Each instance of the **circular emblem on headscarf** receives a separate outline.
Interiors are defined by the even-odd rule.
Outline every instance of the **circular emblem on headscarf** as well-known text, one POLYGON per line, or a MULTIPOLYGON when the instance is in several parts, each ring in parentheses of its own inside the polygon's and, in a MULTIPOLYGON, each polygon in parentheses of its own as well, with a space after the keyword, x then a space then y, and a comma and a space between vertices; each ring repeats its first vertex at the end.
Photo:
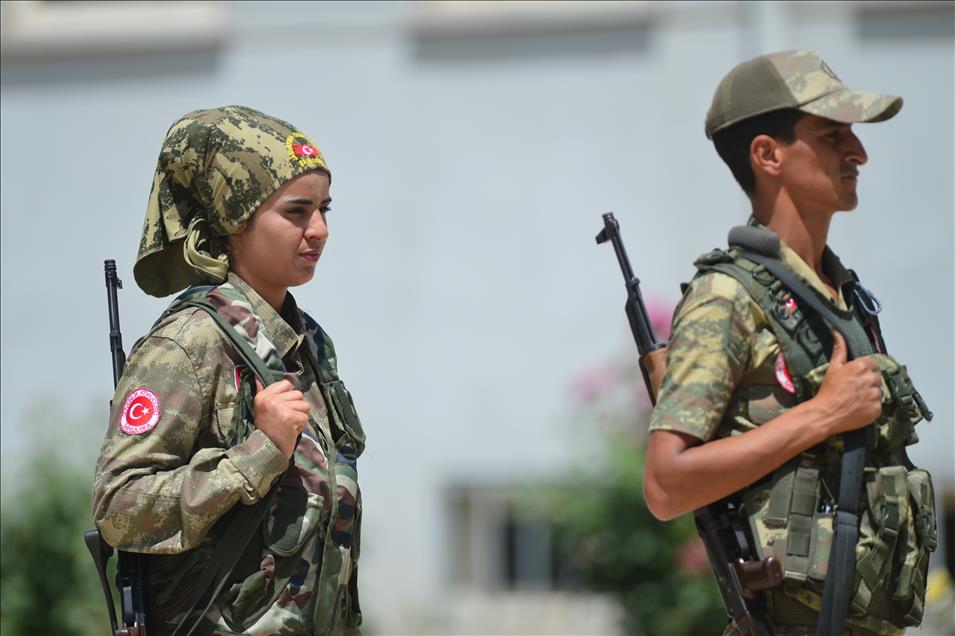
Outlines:
POLYGON ((796 393, 796 387, 790 373, 783 354, 780 352, 777 356, 774 366, 775 376, 778 382, 783 389, 789 393, 794 394, 796 393))
POLYGON ((158 398, 152 391, 143 387, 136 389, 129 393, 124 403, 121 419, 121 429, 128 434, 141 434, 152 430, 156 425, 160 417, 160 406, 158 398))
POLYGON ((286 138, 286 144, 290 159, 304 166, 319 167, 326 168, 324 158, 318 148, 307 136, 302 133, 297 132, 290 135, 286 138))

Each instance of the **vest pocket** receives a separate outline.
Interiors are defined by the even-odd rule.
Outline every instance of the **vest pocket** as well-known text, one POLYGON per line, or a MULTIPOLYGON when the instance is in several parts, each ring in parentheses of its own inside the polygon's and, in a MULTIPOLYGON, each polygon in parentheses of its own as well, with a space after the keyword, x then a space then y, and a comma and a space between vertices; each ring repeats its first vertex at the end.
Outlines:
POLYGON ((337 546, 330 541, 326 541, 323 561, 318 583, 315 592, 318 596, 318 600, 315 605, 313 617, 315 634, 329 634, 333 633, 342 626, 346 605, 346 601, 344 595, 351 572, 351 547, 337 546))
POLYGON ((818 469, 805 465, 798 459, 792 460, 775 471, 770 482, 760 487, 752 488, 746 493, 745 506, 755 542, 758 559, 773 556, 781 563, 786 581, 803 584, 809 582, 811 587, 825 579, 832 536, 831 513, 827 510, 820 511, 820 477, 818 469))
POLYGON ((904 529, 904 543, 899 555, 899 567, 895 586, 892 591, 891 598, 899 614, 900 622, 906 625, 916 625, 920 623, 923 615, 927 571, 929 554, 937 548, 937 529, 934 505, 934 493, 930 475, 926 470, 914 469, 907 474, 908 495, 911 508, 911 514, 904 529))
POLYGON ((353 398, 341 380, 333 380, 321 384, 321 388, 330 416, 337 429, 346 435, 347 439, 335 442, 340 452, 348 459, 354 461, 362 454, 365 444, 365 433, 355 408, 353 398))
POLYGON ((276 494, 276 498, 269 515, 262 527, 263 537, 266 549, 277 556, 284 557, 295 555, 321 525, 321 513, 323 509, 323 498, 320 494, 310 493, 303 489, 293 488, 280 488, 276 494))
POLYGON ((259 566, 244 569, 253 571, 223 592, 217 602, 223 617, 232 630, 241 632, 271 609, 278 598, 296 577, 304 579, 310 565, 298 555, 322 525, 323 496, 297 488, 280 488, 268 516, 262 525, 259 539, 252 541, 247 551, 252 551, 259 560, 259 566))
POLYGON ((855 594, 851 604, 853 612, 857 615, 867 614, 892 573, 892 566, 900 536, 909 522, 908 487, 906 481, 906 469, 902 466, 888 466, 877 469, 866 469, 865 492, 867 511, 863 514, 859 529, 859 538, 856 548, 855 594))
POLYGON ((888 355, 876 353, 873 357, 879 363, 884 383, 884 390, 888 388, 888 395, 892 399, 884 405, 883 414, 876 423, 875 447, 886 452, 891 452, 905 445, 916 443, 918 439, 914 426, 924 418, 931 419, 932 415, 914 386, 905 366, 900 364, 888 355))

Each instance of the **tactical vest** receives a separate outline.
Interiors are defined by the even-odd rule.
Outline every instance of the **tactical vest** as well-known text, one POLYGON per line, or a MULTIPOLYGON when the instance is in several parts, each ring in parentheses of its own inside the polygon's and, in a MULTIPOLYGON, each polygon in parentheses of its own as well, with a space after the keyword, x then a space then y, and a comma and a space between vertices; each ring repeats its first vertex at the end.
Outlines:
MULTIPOLYGON (((847 623, 883 634, 886 622, 898 629, 921 623, 929 555, 938 545, 931 475, 911 465, 904 447, 917 441, 914 424, 931 415, 903 365, 887 354, 875 314, 864 309, 878 303, 857 283, 855 299, 847 300, 850 310, 833 309, 846 323, 855 323, 847 341, 851 351, 872 355, 879 363, 887 392, 880 418, 865 430, 866 457, 855 571, 847 623)), ((842 440, 834 437, 788 461, 770 475, 740 493, 740 511, 758 559, 774 556, 782 565, 784 594, 819 612, 833 538, 833 513, 839 491, 842 440)), ((830 329, 817 314, 791 295, 782 282, 762 265, 744 257, 732 244, 729 249, 707 252, 695 262, 699 274, 719 272, 736 279, 761 308, 779 344, 781 356, 775 362, 776 374, 752 374, 741 381, 725 414, 720 434, 728 434, 726 423, 744 421, 758 426, 816 395, 825 374, 833 342, 830 329), (782 389, 778 374, 786 372, 793 385, 782 389)))
MULTIPOLYGON (((231 630, 242 632, 265 614, 300 573, 301 550, 318 532, 323 541, 317 579, 313 586, 312 634, 335 634, 361 624, 361 613, 358 603, 357 576, 351 575, 360 544, 361 498, 351 495, 357 480, 357 460, 364 450, 365 435, 350 394, 338 376, 335 351, 331 339, 310 316, 302 312, 306 326, 306 357, 318 382, 327 411, 332 439, 326 439, 319 425, 312 426, 326 455, 325 476, 332 492, 319 506, 310 504, 314 496, 297 489, 285 490, 280 476, 268 495, 254 506, 236 506, 217 523, 218 542, 203 569, 203 577, 214 568, 221 569, 221 574, 200 579, 184 598, 171 599, 159 619, 187 612, 175 634, 190 633, 201 628, 203 617, 214 605, 231 630), (274 557, 273 573, 267 580, 259 565, 264 552, 274 557)), ((263 355, 264 348, 219 310, 208 293, 224 287, 199 286, 191 288, 178 297, 154 325, 155 330, 169 315, 193 308, 204 310, 215 321, 246 365, 240 373, 228 444, 242 443, 254 430, 253 413, 256 376, 266 385, 282 379, 285 368, 278 355, 263 355)))

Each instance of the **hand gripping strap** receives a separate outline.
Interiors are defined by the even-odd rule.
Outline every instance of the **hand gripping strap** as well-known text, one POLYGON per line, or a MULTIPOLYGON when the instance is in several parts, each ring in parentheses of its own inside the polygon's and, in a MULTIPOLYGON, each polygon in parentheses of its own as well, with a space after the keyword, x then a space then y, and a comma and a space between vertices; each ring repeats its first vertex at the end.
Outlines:
MULTIPOLYGON (((858 522, 866 453, 864 429, 857 429, 843 435, 844 445, 837 512, 834 521, 834 535, 823 595, 823 602, 816 636, 840 635, 848 608, 850 594, 855 574, 855 546, 858 539, 858 522)), ((814 291, 778 260, 743 250, 740 256, 762 265, 782 282, 794 295, 813 309, 832 328, 836 330, 844 337, 852 358, 873 353, 868 338, 859 325, 848 316, 840 316, 819 299, 814 291)))
MULTIPOLYGON (((194 589, 186 601, 190 606, 173 632, 173 636, 193 634, 228 580, 253 534, 263 521, 282 480, 278 478, 266 495, 255 505, 234 507, 226 530, 217 543, 194 589), (202 599, 207 599, 206 605, 194 618, 190 626, 186 627, 202 599)), ((192 292, 188 297, 182 297, 173 304, 167 313, 191 306, 206 311, 233 345, 244 361, 266 387, 283 378, 284 368, 272 368, 281 365, 280 360, 269 365, 261 358, 207 298, 207 293, 213 288, 206 287, 192 292)))

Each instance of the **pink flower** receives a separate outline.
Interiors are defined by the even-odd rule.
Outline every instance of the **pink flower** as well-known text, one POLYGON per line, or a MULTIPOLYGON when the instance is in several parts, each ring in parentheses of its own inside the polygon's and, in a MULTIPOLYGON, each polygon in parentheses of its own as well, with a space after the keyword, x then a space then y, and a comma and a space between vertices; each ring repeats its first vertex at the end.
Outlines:
POLYGON ((672 315, 675 307, 675 303, 666 297, 651 291, 644 294, 644 303, 650 318, 652 328, 658 340, 665 341, 669 339, 672 315))
POLYGON ((604 362, 593 366, 577 376, 571 383, 569 389, 573 400, 579 403, 587 403, 595 401, 610 392, 620 379, 619 366, 611 362, 604 362))
POLYGON ((705 546, 699 537, 692 537, 683 543, 677 550, 677 561, 681 569, 695 575, 701 575, 709 572, 710 568, 709 561, 707 557, 705 546))

